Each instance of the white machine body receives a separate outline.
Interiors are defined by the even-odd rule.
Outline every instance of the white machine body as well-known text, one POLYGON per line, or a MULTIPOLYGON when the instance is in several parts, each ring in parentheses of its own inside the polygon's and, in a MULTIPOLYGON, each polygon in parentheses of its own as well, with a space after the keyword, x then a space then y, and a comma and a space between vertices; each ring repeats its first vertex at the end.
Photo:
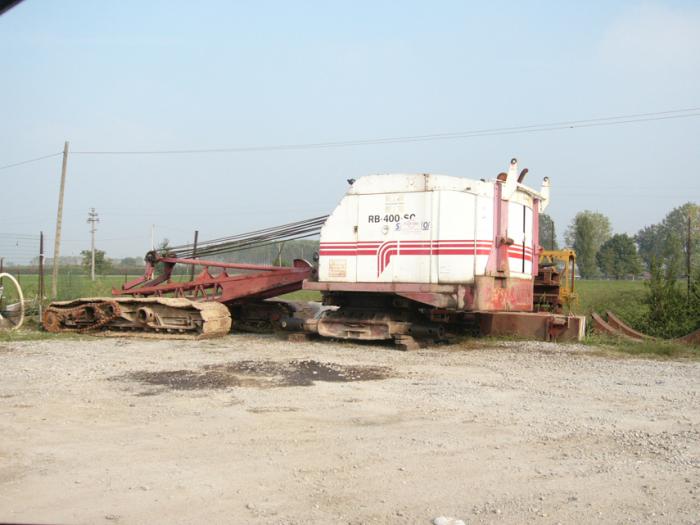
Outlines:
POLYGON ((508 174, 501 179, 488 181, 433 174, 394 174, 365 176, 352 183, 343 199, 327 220, 321 232, 318 281, 330 283, 422 283, 426 284, 473 283, 477 276, 492 274, 496 269, 492 263, 500 242, 507 243, 507 271, 510 278, 531 280, 537 265, 532 263, 538 249, 533 214, 545 208, 548 198, 548 183, 546 179, 541 191, 537 192, 517 182, 517 164, 512 162, 508 174), (505 228, 504 241, 499 239, 499 219, 505 228))

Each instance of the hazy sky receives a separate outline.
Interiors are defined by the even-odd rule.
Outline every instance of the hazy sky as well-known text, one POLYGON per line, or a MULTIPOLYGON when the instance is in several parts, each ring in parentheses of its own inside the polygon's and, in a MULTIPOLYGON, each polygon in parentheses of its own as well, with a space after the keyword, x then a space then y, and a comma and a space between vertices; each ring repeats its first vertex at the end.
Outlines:
MULTIPOLYGON (((695 107, 700 106, 700 5, 696 2, 439 2, 344 2, 122 1, 118 2, 27 0, 0 18, 0 166, 60 151, 66 139, 74 150, 186 149, 324 142, 461 131, 695 107)), ((493 178, 516 155, 530 171, 528 182, 535 187, 545 175, 553 181, 551 213, 561 234, 577 210, 592 209, 608 214, 616 232, 633 232, 660 219, 673 207, 700 198, 700 117, 617 126, 415 143, 307 150, 159 156, 72 155, 69 160, 62 255, 76 254, 89 246, 88 208, 95 207, 99 213, 98 246, 113 257, 142 254, 149 248, 151 223, 156 225, 156 237, 185 243, 197 227, 201 238, 217 237, 331 212, 347 187, 346 179, 371 173, 430 172, 476 178, 493 178)), ((53 234, 61 157, 0 171, 2 186, 0 233, 53 234)), ((0 251, 11 252, 16 243, 0 235, 0 251)))

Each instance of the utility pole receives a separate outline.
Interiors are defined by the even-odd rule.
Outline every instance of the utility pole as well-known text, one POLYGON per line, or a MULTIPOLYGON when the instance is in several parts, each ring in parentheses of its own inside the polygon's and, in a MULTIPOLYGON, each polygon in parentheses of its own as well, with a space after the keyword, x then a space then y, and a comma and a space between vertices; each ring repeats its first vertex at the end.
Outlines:
POLYGON ((57 214, 55 240, 54 247, 54 254, 52 278, 52 297, 57 298, 58 275, 59 269, 60 247, 62 220, 65 183, 67 168, 67 164, 69 148, 69 143, 67 140, 64 145, 61 176, 57 214))
POLYGON ((94 208, 91 208, 89 212, 87 222, 91 224, 91 280, 94 281, 95 279, 95 239, 96 225, 99 221, 98 215, 94 208))
POLYGON ((155 250, 155 226, 153 223, 151 226, 151 250, 155 250))
POLYGON ((45 293, 44 288, 45 288, 44 277, 44 235, 42 230, 40 233, 39 258, 39 281, 38 285, 39 307, 39 317, 41 320, 43 312, 43 302, 45 293))
POLYGON ((691 233, 692 229, 691 218, 691 213, 689 209, 688 213, 687 226, 686 253, 686 259, 687 281, 687 295, 688 303, 690 303, 691 281, 691 252, 692 242, 691 233))

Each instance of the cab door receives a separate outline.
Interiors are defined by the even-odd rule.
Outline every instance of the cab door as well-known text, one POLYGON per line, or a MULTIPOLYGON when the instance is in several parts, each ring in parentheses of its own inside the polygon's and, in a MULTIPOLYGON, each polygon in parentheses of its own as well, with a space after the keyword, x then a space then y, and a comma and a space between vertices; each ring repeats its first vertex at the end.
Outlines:
POLYGON ((532 236, 533 217, 531 208, 523 204, 510 202, 508 209, 508 227, 507 236, 514 242, 508 247, 509 268, 511 274, 518 274, 528 277, 532 275, 532 259, 533 255, 532 236))

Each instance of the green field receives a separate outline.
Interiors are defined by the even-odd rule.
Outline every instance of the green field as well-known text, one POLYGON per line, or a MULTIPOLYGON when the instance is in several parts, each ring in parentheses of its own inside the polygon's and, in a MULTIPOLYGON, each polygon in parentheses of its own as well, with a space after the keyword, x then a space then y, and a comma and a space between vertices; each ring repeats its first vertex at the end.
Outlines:
MULTIPOLYGON (((579 300, 574 310, 577 313, 589 316, 594 311, 605 317, 605 311, 612 311, 631 326, 643 332, 645 327, 645 317, 649 309, 644 302, 646 291, 645 282, 640 280, 632 281, 598 280, 581 280, 576 283, 579 300)), ((604 352, 621 353, 643 356, 700 359, 700 348, 679 344, 672 341, 656 339, 640 342, 631 342, 627 340, 605 336, 590 334, 586 339, 586 343, 600 347, 604 352)))
POLYGON ((308 290, 300 290, 295 292, 293 292, 280 297, 289 301, 321 301, 321 293, 316 291, 308 290))
MULTIPOLYGON (((96 276, 95 282, 91 280, 89 276, 81 273, 73 274, 59 274, 57 300, 67 300, 82 297, 110 296, 113 288, 119 288, 126 282, 143 275, 114 275, 96 276)), ((19 281, 26 299, 32 299, 38 297, 38 275, 34 274, 17 275, 12 273, 19 281)), ((16 299, 12 283, 5 282, 5 291, 7 300, 16 299)), ((50 297, 52 279, 51 275, 45 275, 45 296, 50 297)), ((175 275, 173 280, 186 280, 187 276, 175 275)))
MULTIPOLYGON (((135 279, 141 275, 115 275, 97 276, 95 281, 91 281, 88 275, 81 274, 59 275, 58 286, 58 300, 67 300, 82 297, 110 296, 113 288, 120 288, 126 281, 135 279)), ((38 296, 38 275, 16 275, 19 281, 26 299, 32 299, 38 296)), ((321 297, 320 292, 300 290, 283 296, 286 300, 307 301, 319 301, 321 297)), ((6 299, 10 302, 16 298, 12 284, 5 281, 6 299)), ((52 280, 50 275, 46 275, 45 294, 48 298, 51 292, 51 284, 52 280)), ((177 281, 188 280, 187 276, 177 275, 172 279, 177 281)))
MULTIPOLYGON (((88 275, 81 274, 60 274, 58 281, 58 300, 65 300, 82 297, 110 295, 113 287, 119 287, 125 282, 125 275, 118 275, 98 276, 95 281, 91 281, 88 275)), ((38 296, 38 274, 21 275, 11 274, 18 278, 26 299, 32 299, 38 296)), ((4 282, 7 300, 16 299, 12 283, 4 282)), ((45 296, 49 296, 51 292, 51 286, 52 280, 51 275, 45 275, 45 296)), ((138 276, 130 275, 126 279, 132 280, 138 276)))
POLYGON ((646 291, 646 287, 643 280, 578 280, 576 284, 576 290, 579 296, 578 303, 574 308, 574 312, 589 316, 594 310, 602 315, 608 310, 612 311, 633 327, 642 328, 643 318, 647 311, 647 307, 643 302, 646 291))

